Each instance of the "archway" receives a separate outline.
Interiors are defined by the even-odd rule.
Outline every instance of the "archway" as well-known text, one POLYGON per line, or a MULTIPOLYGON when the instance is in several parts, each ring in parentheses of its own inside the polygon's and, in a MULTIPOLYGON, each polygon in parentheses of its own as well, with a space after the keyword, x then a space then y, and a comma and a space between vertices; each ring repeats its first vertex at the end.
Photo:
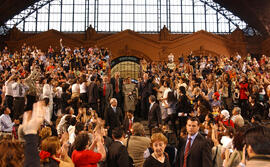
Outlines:
POLYGON ((136 80, 140 77, 140 60, 138 57, 132 56, 122 56, 117 58, 113 60, 112 59, 111 66, 111 76, 114 76, 115 71, 116 72, 120 72, 120 76, 121 78, 125 78, 129 77, 136 80))

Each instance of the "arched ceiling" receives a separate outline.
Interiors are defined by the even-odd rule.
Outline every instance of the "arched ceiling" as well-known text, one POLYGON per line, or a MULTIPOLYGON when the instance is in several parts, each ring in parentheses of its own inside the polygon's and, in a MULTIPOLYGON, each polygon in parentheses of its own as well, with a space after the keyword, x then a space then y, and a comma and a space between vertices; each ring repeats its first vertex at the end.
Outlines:
MULTIPOLYGON (((267 36, 270 35, 270 1, 268 0, 212 0, 215 2, 219 3, 219 4, 239 17, 252 27, 259 31, 263 36, 267 36)), ((3 24, 14 16, 20 13, 20 12, 28 7, 38 1, 39 0, 0 0, 0 26, 5 25, 3 24)))
POLYGON ((267 36, 270 35, 270 1, 268 0, 212 0, 215 2, 219 3, 219 4, 239 17, 252 27, 259 31, 263 36, 267 36))
POLYGON ((32 5, 39 0, 0 0, 0 25, 2 26, 3 24, 14 16, 18 14, 23 10, 32 5))

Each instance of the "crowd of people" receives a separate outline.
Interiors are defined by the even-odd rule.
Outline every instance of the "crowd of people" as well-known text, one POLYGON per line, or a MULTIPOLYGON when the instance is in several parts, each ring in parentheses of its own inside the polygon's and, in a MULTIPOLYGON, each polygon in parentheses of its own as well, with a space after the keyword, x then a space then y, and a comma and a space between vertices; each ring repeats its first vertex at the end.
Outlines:
POLYGON ((0 153, 0 166, 6 167, 13 166, 19 167, 24 166, 29 167, 48 166, 83 167, 87 166, 114 167, 142 166, 147 167, 232 167, 270 166, 270 132, 269 128, 270 110, 270 58, 264 55, 258 58, 253 57, 249 54, 245 56, 236 55, 215 57, 190 54, 185 57, 181 56, 175 60, 173 53, 169 55, 167 62, 148 62, 142 58, 140 65, 141 70, 136 82, 130 77, 122 78, 120 72, 111 73, 110 69, 111 53, 109 49, 95 46, 88 49, 83 47, 70 48, 64 45, 60 38, 61 51, 55 50, 50 45, 45 53, 34 46, 23 45, 19 51, 12 52, 6 46, 1 53, 0 62, 1 113, 0 120, 0 150, 7 150, 0 153))

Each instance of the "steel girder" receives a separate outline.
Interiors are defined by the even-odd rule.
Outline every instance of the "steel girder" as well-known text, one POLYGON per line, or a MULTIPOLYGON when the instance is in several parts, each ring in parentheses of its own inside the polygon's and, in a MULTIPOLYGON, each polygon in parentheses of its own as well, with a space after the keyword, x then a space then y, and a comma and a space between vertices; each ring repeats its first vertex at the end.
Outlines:
MULTIPOLYGON (((13 26, 15 26, 15 27, 25 20, 27 18, 32 14, 35 12, 39 9, 53 1, 55 0, 43 0, 39 1, 30 6, 22 12, 16 16, 16 19, 11 18, 10 21, 12 20, 13 22, 13 26)), ((0 31, 0 34, 6 34, 12 27, 7 27, 7 25, 3 26, 6 28, 2 28, 0 29, 5 31, 0 31)))

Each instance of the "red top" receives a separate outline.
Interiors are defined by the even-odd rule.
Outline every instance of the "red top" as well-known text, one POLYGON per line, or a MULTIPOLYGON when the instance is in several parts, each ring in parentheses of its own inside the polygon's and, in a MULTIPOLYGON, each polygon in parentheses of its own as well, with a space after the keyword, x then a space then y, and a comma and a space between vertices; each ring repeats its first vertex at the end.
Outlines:
POLYGON ((223 124, 227 126, 230 126, 234 128, 234 124, 232 120, 230 120, 230 124, 229 125, 229 120, 225 120, 227 121, 222 121, 223 124))
POLYGON ((53 70, 55 67, 52 65, 51 65, 47 67, 46 70, 47 71, 53 70))
POLYGON ((72 154, 72 160, 75 166, 76 167, 97 167, 97 163, 99 162, 102 156, 100 153, 97 153, 90 150, 86 150, 80 151, 74 150, 72 154))
POLYGON ((248 99, 248 95, 247 97, 246 93, 248 90, 248 83, 241 83, 239 84, 240 86, 239 94, 240 92, 239 96, 240 94, 239 98, 242 99, 248 99))

